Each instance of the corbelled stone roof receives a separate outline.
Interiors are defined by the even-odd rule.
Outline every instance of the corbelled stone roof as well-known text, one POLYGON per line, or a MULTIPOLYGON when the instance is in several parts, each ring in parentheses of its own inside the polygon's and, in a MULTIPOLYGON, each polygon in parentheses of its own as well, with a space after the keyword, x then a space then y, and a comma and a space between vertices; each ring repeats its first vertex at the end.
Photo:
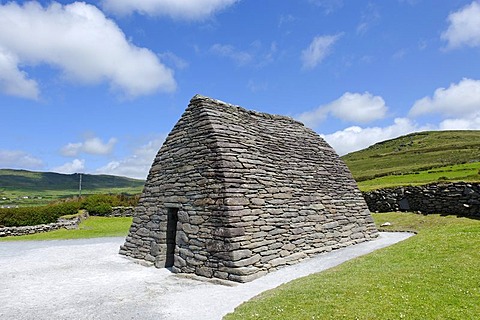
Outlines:
POLYGON ((169 221, 173 209, 179 220, 173 223, 176 227, 172 270, 236 281, 248 281, 282 265, 294 262, 311 255, 367 240, 376 236, 377 232, 361 194, 347 167, 334 151, 318 134, 292 118, 252 111, 196 94, 168 137, 156 157, 150 172, 128 237, 120 253, 139 259, 149 261, 162 268, 165 264, 167 249, 169 221))

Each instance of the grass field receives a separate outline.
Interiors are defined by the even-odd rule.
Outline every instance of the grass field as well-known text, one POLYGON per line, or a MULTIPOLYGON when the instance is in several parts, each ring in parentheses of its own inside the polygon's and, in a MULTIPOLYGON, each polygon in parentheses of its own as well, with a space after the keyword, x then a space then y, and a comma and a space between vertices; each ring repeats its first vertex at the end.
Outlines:
POLYGON ((392 223, 391 229, 400 230, 418 230, 418 235, 398 244, 356 259, 321 273, 293 281, 276 289, 266 292, 237 308, 234 313, 226 316, 226 320, 243 319, 465 319, 477 319, 480 312, 480 274, 478 270, 480 259, 480 221, 452 216, 431 215, 427 216, 402 213, 374 214, 377 225, 387 221, 392 223))
POLYGON ((367 191, 375 189, 411 185, 421 185, 436 182, 452 182, 465 181, 476 182, 480 181, 480 162, 466 164, 454 165, 409 173, 394 175, 390 175, 368 180, 358 182, 359 188, 363 191, 367 191))
POLYGON ((106 237, 121 237, 127 235, 133 219, 129 217, 95 217, 91 216, 80 224, 78 229, 74 230, 59 229, 54 231, 29 235, 14 237, 8 237, 0 238, 0 241, 17 241, 24 240, 22 241, 35 240, 50 240, 73 239, 85 238, 106 237))
POLYGON ((436 131, 434 132, 424 132, 411 134, 398 138, 378 143, 366 149, 348 154, 342 157, 351 171, 357 181, 363 181, 394 174, 408 174, 420 171, 429 171, 432 169, 446 167, 459 164, 476 163, 480 163, 480 131, 436 131))

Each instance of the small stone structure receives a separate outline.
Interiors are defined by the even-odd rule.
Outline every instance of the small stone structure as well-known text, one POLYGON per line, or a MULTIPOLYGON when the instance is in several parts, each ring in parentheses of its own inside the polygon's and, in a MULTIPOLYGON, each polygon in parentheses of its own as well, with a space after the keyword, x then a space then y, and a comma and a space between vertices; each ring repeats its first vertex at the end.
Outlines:
POLYGON ((480 216, 480 184, 476 183, 471 183, 459 182, 457 183, 435 183, 422 186, 410 186, 395 188, 389 188, 365 192, 364 196, 370 210, 374 212, 411 211, 415 211, 427 214, 451 214, 465 216, 480 216))
POLYGON ((378 233, 362 195, 348 169, 332 148, 317 134, 292 118, 256 112, 198 95, 193 97, 187 109, 173 129, 155 158, 138 205, 135 209, 133 223, 120 253, 129 257, 146 261, 158 267, 171 267, 173 272, 193 274, 241 282, 249 281, 287 264, 292 264, 309 256, 369 240, 376 237, 378 233))

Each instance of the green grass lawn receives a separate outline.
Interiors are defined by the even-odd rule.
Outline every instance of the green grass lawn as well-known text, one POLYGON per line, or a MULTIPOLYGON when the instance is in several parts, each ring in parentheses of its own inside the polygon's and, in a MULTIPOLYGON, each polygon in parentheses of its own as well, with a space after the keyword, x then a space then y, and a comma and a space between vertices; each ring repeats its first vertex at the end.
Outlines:
POLYGON ((132 221, 132 217, 97 217, 91 216, 80 224, 78 229, 74 230, 59 229, 54 231, 29 235, 14 237, 10 237, 0 238, 0 241, 36 240, 50 240, 73 239, 85 238, 106 237, 117 237, 126 236, 131 225, 132 221))
POLYGON ((480 182, 480 162, 465 164, 455 165, 420 171, 413 173, 398 175, 390 175, 364 181, 357 182, 359 187, 362 191, 368 191, 381 188, 414 185, 422 185, 430 183, 442 181, 443 182, 452 182, 463 181, 480 182))
POLYGON ((426 170, 453 165, 480 161, 480 131, 443 131, 423 132, 411 134, 394 139, 381 142, 359 151, 348 154, 342 157, 352 172, 354 177, 358 181, 370 180, 376 177, 384 176, 401 173, 413 173, 420 170, 426 170))
POLYGON ((324 272, 296 280, 264 293, 238 307, 233 314, 226 315, 225 319, 407 319, 477 319, 480 312, 480 240, 480 221, 473 219, 434 215, 427 216, 405 213, 373 214, 377 225, 387 221, 393 224, 389 228, 393 230, 415 230, 419 233, 414 237, 392 246, 350 261, 324 272))

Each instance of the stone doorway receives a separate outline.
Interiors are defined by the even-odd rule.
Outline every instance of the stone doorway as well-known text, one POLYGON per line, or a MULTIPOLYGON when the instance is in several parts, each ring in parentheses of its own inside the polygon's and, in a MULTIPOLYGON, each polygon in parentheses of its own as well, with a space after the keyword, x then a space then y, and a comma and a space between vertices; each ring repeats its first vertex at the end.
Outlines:
POLYGON ((178 220, 178 208, 167 208, 167 222, 166 243, 167 247, 166 254, 165 267, 168 268, 172 267, 174 264, 174 259, 176 243, 177 224, 178 220))

